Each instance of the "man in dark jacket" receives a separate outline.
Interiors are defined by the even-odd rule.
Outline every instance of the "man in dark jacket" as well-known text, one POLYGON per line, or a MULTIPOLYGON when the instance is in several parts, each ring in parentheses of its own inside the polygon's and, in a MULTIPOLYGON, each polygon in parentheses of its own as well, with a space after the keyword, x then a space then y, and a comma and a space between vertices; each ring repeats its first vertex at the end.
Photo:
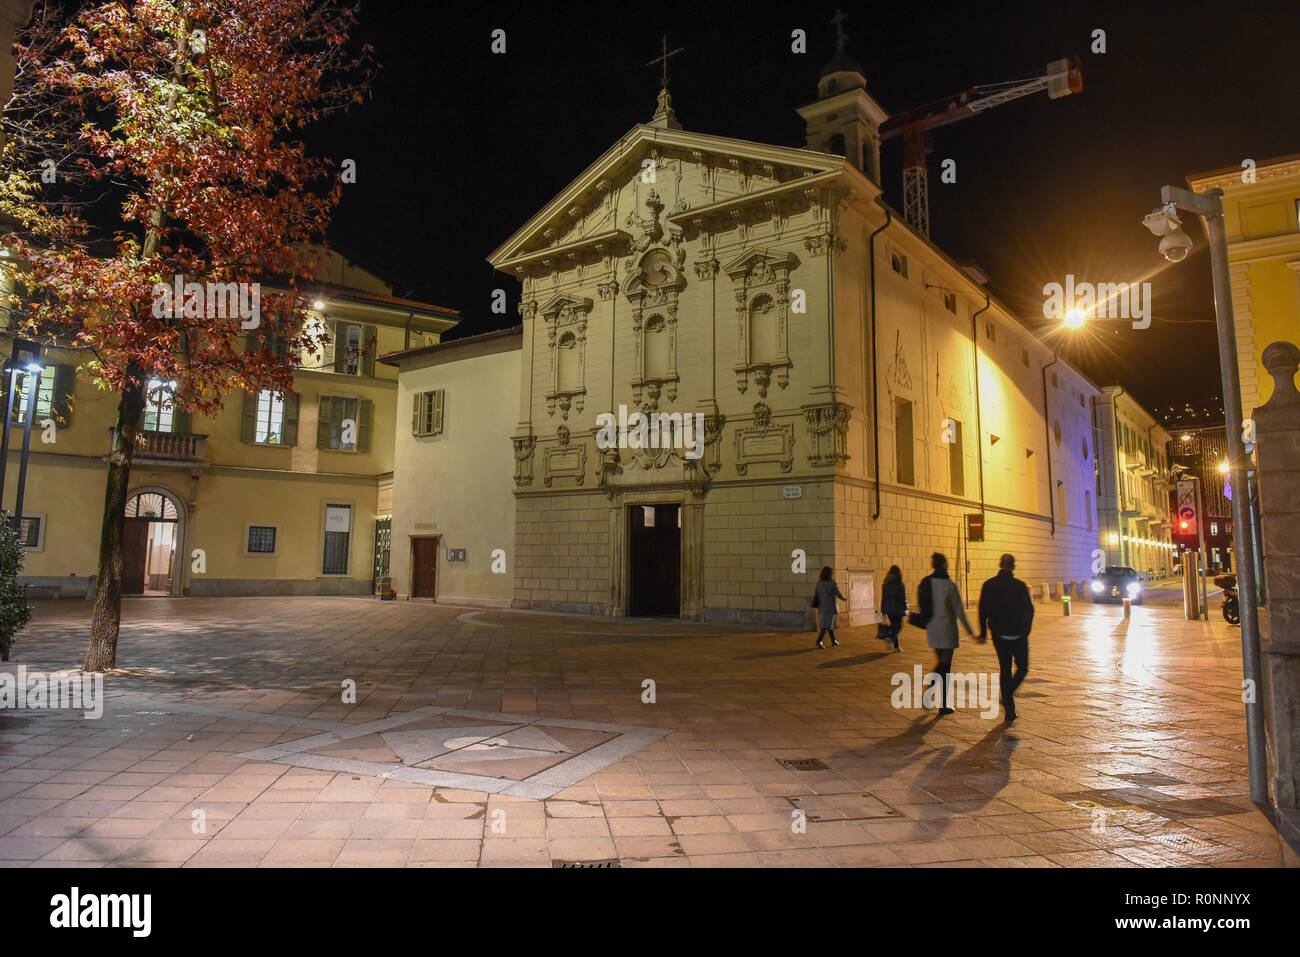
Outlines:
POLYGON ((1016 721, 1017 715, 1013 694, 1028 672, 1028 640, 1035 610, 1027 586, 1013 576, 1015 561, 1013 554, 1005 554, 1001 557, 999 574, 983 583, 978 606, 979 618, 979 632, 977 640, 982 643, 991 631, 1001 668, 1000 684, 1006 724, 1016 721), (1015 674, 1011 675, 1014 660, 1015 674))

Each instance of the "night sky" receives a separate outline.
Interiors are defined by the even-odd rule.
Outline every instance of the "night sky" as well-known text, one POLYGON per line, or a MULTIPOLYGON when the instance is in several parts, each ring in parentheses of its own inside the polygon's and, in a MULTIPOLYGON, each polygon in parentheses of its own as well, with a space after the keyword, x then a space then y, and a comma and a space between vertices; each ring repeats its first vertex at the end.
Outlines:
MULTIPOLYGON (((935 131, 930 167, 932 239, 956 260, 975 259, 992 278, 990 290, 1026 318, 1042 317, 1042 285, 1073 273, 1078 281, 1117 282, 1152 274, 1155 322, 1147 331, 1105 321, 1049 341, 1099 384, 1121 383, 1158 416, 1171 407, 1221 408, 1208 253, 1199 223, 1185 224, 1197 247, 1184 263, 1166 266, 1140 219, 1159 203, 1159 188, 1194 173, 1300 152, 1296 97, 1300 74, 1293 46, 1300 35, 1300 4, 1295 2, 1037 3, 844 3, 850 51, 864 68, 870 93, 891 114, 972 87, 1040 74, 1049 60, 1076 54, 1082 58, 1084 92, 1054 101, 1039 93, 935 131), (937 167, 945 157, 957 160, 958 183, 940 184, 937 167), (1090 53, 1093 29, 1106 30, 1106 54, 1090 53)), ((834 49, 833 3, 637 3, 592 5, 528 2, 486 4, 365 0, 359 38, 371 44, 381 65, 369 102, 316 128, 309 141, 318 153, 358 162, 358 183, 347 187, 329 237, 336 248, 394 284, 395 293, 461 310, 465 319, 452 336, 471 335, 517 323, 518 283, 496 272, 484 258, 637 122, 648 122, 654 108, 660 35, 685 50, 670 63, 671 88, 678 117, 687 130, 793 146, 803 146, 803 124, 794 109, 816 98, 816 77, 834 49), (506 288, 512 309, 505 317, 489 313, 491 290, 506 288), (508 53, 490 54, 490 33, 506 29, 508 53), (790 53, 794 28, 807 30, 809 53, 790 53)), ((882 154, 887 201, 902 209, 900 148, 896 140, 882 154)))

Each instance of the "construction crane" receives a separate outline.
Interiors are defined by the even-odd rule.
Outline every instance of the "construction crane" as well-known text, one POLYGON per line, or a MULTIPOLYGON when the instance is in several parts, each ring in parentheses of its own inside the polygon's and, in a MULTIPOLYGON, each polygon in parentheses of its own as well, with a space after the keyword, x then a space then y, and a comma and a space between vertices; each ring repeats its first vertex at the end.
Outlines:
POLYGON ((904 213, 908 223, 922 235, 929 236, 929 210, 927 156, 930 151, 930 131, 1023 97, 1045 90, 1053 100, 1082 90, 1081 61, 1077 56, 1051 62, 1043 75, 1010 82, 976 86, 953 96, 949 96, 895 115, 881 125, 879 135, 882 142, 901 136, 903 140, 904 213))

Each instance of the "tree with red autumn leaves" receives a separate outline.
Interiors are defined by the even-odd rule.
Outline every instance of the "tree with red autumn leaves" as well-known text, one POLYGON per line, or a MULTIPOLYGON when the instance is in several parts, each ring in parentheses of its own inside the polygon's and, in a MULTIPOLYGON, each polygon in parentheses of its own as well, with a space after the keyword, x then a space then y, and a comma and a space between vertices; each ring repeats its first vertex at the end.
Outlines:
POLYGON ((6 144, 0 189, 0 210, 13 230, 3 240, 21 266, 26 295, 12 328, 28 337, 84 347, 90 357, 82 372, 120 395, 107 474, 96 592, 85 671, 114 668, 120 620, 124 514, 131 467, 151 379, 172 383, 177 408, 211 416, 235 390, 292 392, 294 367, 322 346, 307 330, 303 289, 317 273, 313 244, 320 242, 340 192, 338 172, 326 159, 311 157, 295 135, 312 122, 362 99, 370 74, 370 51, 349 42, 357 11, 332 0, 136 0, 91 5, 68 18, 51 6, 40 12, 15 46, 19 66, 14 98, 5 111, 6 144), (260 315, 161 301, 178 284, 240 283, 240 289, 260 289, 260 315), (41 181, 52 157, 57 185, 41 181))

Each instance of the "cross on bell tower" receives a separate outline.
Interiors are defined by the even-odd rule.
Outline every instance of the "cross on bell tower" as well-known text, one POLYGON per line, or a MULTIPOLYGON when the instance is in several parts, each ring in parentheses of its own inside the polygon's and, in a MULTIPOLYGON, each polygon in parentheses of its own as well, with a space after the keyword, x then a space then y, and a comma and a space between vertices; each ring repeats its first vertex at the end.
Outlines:
POLYGON ((666 34, 662 38, 662 54, 648 62, 646 66, 662 65, 661 88, 658 96, 656 112, 652 118, 649 125, 669 129, 682 129, 681 125, 677 120, 668 91, 669 80, 668 75, 668 59, 684 51, 682 47, 671 51, 668 50, 666 34))

